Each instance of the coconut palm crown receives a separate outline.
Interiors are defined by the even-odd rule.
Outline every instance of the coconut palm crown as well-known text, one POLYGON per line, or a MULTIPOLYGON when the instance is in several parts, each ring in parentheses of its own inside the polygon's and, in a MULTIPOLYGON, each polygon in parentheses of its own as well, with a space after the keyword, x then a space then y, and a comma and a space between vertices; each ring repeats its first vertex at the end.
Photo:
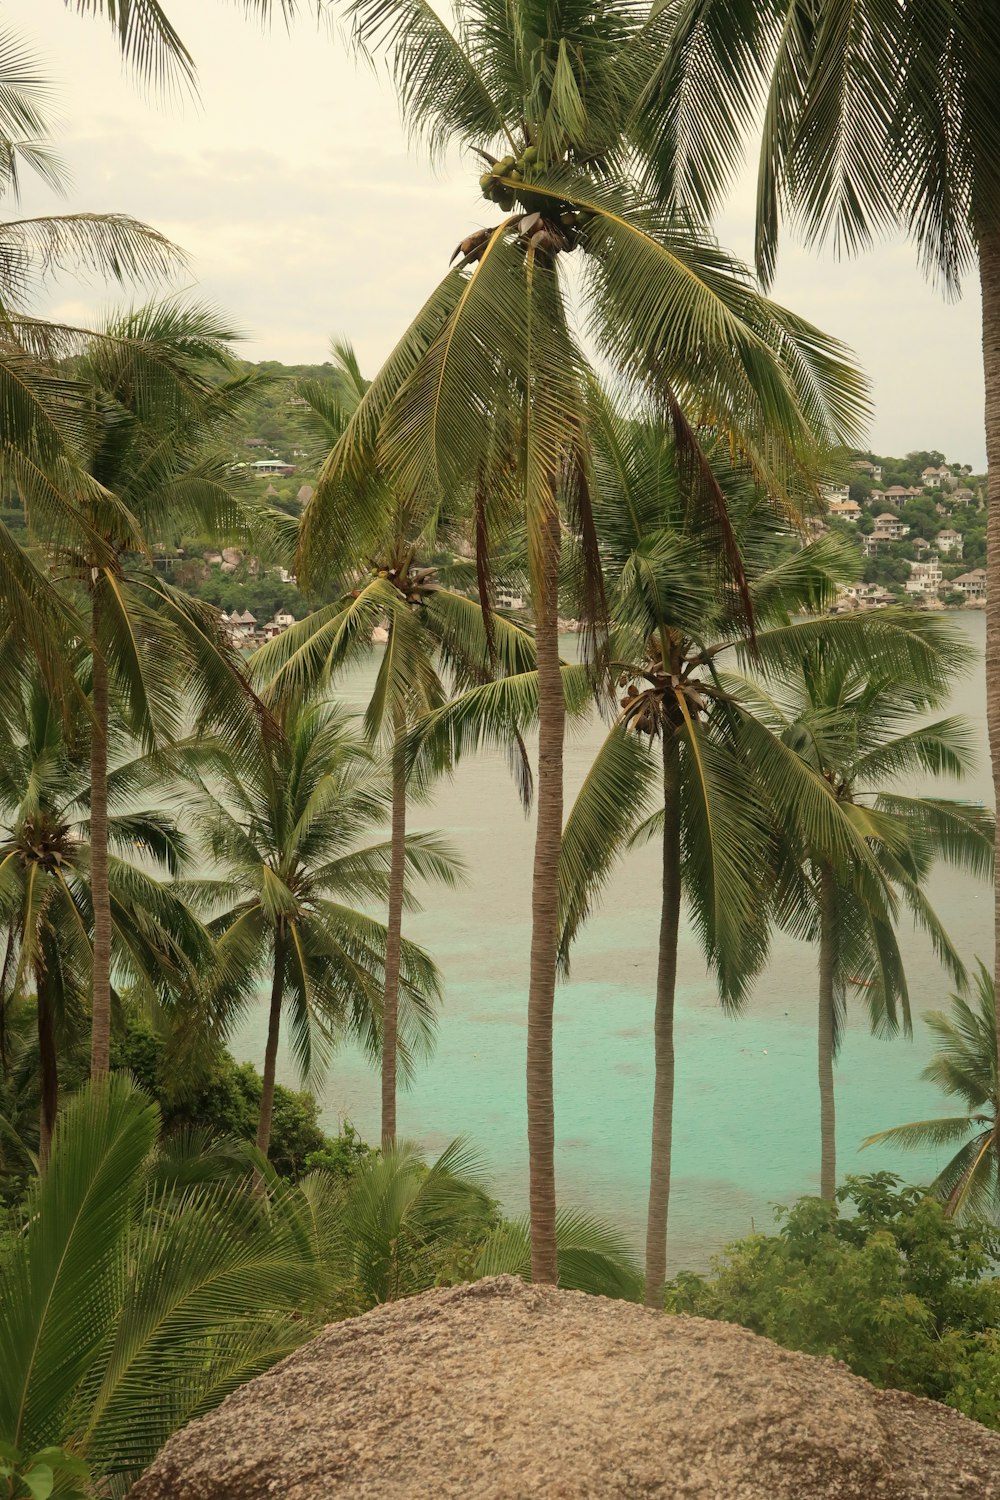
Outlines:
MULTIPOLYGON (((266 978, 271 989, 257 1147, 267 1153, 282 1014, 289 1013, 291 1052, 301 1077, 310 1082, 321 1077, 335 1044, 346 1034, 354 1035, 373 1058, 380 1058, 387 928, 364 909, 388 895, 391 844, 376 836, 387 815, 385 771, 353 730, 345 713, 331 704, 290 702, 280 714, 280 739, 263 730, 239 748, 202 740, 177 750, 177 764, 192 784, 191 811, 220 874, 187 885, 192 897, 210 904, 222 967, 244 980, 229 993, 215 1023, 222 1036, 253 998, 256 983, 266 978)), ((423 948, 403 940, 400 949, 398 1054, 406 1077, 431 1042, 440 987, 438 972, 423 948)), ((405 858, 413 876, 453 882, 459 869, 447 846, 434 834, 409 834, 405 858)))

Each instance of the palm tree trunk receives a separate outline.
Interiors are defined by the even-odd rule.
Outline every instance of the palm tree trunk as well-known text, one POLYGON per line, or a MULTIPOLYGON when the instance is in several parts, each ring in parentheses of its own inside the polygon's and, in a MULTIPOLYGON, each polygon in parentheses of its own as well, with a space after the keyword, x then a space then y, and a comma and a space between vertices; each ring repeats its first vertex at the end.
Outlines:
POLYGON ((280 925, 275 933, 274 952, 274 964, 263 1072, 262 1089, 256 1141, 257 1148, 266 1156, 269 1150, 276 1075, 276 1065, 284 984, 284 949, 283 936, 280 925))
POLYGON ((6 1081, 8 1075, 7 996, 7 988, 9 972, 14 949, 15 938, 13 929, 9 929, 6 940, 3 963, 0 969, 0 1079, 6 1081))
MULTIPOLYGON (((981 228, 978 236, 982 301, 982 330, 985 397, 985 422, 988 474, 986 642, 986 712, 991 755, 995 805, 1000 808, 1000 225, 991 229, 981 228)), ((995 958, 994 973, 1000 977, 1000 884, 995 882, 995 958)), ((998 1113, 994 1136, 996 1148, 1000 1154, 1000 1117, 998 1113)), ((1000 1079, 1000 1030, 997 1026, 997 1075, 1000 1079)))
POLYGON ((558 936, 558 883, 563 811, 563 751, 565 708, 558 644, 558 578, 560 547, 560 521, 554 499, 545 526, 536 636, 539 730, 536 833, 532 887, 532 927, 529 980, 527 1054, 527 1089, 532 1281, 556 1284, 558 1271, 555 1225, 556 1201, 554 1161, 553 1018, 558 936))
POLYGON ((681 896, 679 780, 679 744, 676 737, 665 730, 663 744, 664 821, 662 847, 662 890, 654 1029, 655 1063, 650 1180, 645 1253, 645 1302, 648 1307, 661 1307, 665 1277, 672 1146, 672 1120, 675 1070, 674 1019, 679 923, 681 896))
POLYGON ((833 1070, 834 1040, 835 898, 834 877, 828 865, 820 867, 820 932, 818 1040, 818 1072, 820 1097, 821 1163, 820 1196, 832 1202, 836 1186, 835 1106, 833 1070))
POLYGON ((401 949, 401 928, 405 880, 406 824, 405 716, 398 711, 394 716, 394 735, 392 769, 392 808, 390 874, 384 983, 381 1091, 381 1138, 383 1147, 393 1145, 396 1135, 398 998, 401 949))
POLYGON ((109 701, 107 665, 100 644, 101 594, 99 584, 93 589, 91 609, 93 717, 91 736, 91 809, 90 854, 91 894, 94 919, 92 982, 92 1035, 91 1076, 95 1078, 108 1073, 110 1042, 110 988, 111 912, 108 873, 108 817, 107 794, 109 701))
POLYGON ((43 975, 36 974, 37 1031, 38 1035, 41 1094, 39 1122, 39 1171, 43 1175, 48 1165, 58 1106, 58 1075, 54 1009, 43 975))

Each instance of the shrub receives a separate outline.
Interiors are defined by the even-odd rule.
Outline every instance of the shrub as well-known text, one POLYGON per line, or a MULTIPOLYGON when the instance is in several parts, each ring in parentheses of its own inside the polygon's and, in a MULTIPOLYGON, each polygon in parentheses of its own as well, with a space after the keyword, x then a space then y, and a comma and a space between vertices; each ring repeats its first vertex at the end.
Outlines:
MULTIPOLYGON (((238 1064, 228 1051, 220 1049, 193 1074, 181 1079, 171 1063, 170 1045, 143 1026, 133 1023, 112 1047, 112 1068, 130 1072, 159 1105, 165 1135, 186 1127, 200 1127, 216 1135, 251 1140, 255 1138, 262 1086, 261 1073, 250 1063, 238 1064)), ((276 1085, 269 1157, 278 1174, 294 1181, 314 1164, 347 1174, 347 1163, 369 1151, 349 1124, 343 1137, 328 1137, 318 1122, 318 1105, 312 1094, 293 1090, 276 1085)))
POLYGON ((775 1212, 780 1226, 775 1236, 753 1235, 732 1245, 714 1261, 710 1279, 684 1273, 667 1286, 666 1309, 738 1323, 789 1348, 837 1357, 877 1386, 898 1388, 939 1400, 992 1427, 1000 1428, 1000 1281, 994 1276, 1000 1251, 1000 1227, 982 1222, 957 1226, 923 1190, 904 1186, 889 1173, 848 1179, 832 1204, 810 1197, 775 1212))

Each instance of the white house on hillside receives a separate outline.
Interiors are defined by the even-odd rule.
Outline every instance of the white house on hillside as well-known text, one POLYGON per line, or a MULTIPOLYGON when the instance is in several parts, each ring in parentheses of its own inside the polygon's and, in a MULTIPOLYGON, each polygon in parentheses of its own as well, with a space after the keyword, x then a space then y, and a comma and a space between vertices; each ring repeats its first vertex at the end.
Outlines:
POLYGON ((904 586, 907 593, 925 597, 936 596, 943 574, 940 564, 935 558, 925 562, 915 562, 911 564, 910 576, 904 586))
POLYGON ((985 599, 987 592, 986 569, 979 568, 955 578, 949 587, 965 594, 968 599, 985 599))
POLYGON ((853 524, 857 523, 861 514, 860 504, 849 498, 833 498, 828 501, 828 513, 831 517, 835 517, 853 524))
POLYGON ((949 555, 961 559, 963 554, 963 537, 960 533, 952 529, 944 529, 937 534, 936 545, 939 552, 944 555, 949 555))
POLYGON ((887 512, 879 515, 875 521, 875 529, 873 535, 879 540, 899 540, 909 535, 911 527, 901 521, 899 517, 892 513, 887 512))

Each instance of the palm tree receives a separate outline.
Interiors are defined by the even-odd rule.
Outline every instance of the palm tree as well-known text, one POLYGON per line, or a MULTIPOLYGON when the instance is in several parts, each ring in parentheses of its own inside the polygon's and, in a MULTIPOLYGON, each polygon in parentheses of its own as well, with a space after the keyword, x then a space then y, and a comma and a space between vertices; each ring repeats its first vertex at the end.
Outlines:
MULTIPOLYGON (((787 216, 814 244, 832 237, 838 250, 863 251, 882 233, 903 230, 914 240, 923 270, 955 296, 966 274, 978 268, 981 291, 989 499, 986 679, 987 715, 996 799, 1000 803, 1000 119, 993 105, 1000 83, 1000 39, 992 7, 981 0, 783 0, 778 4, 709 0, 670 0, 661 13, 669 39, 646 97, 652 182, 673 202, 709 216, 718 208, 766 92, 758 187, 757 265, 765 280, 774 273, 780 219, 787 216)), ((1000 889, 995 894, 996 969, 1000 970, 1000 889)))
MULTIPOLYGON (((225 907, 211 922, 222 965, 242 985, 244 1002, 258 978, 269 976, 270 996, 257 1146, 264 1155, 268 1150, 282 1010, 290 1010, 292 1050, 300 1073, 309 1080, 321 1075, 333 1045, 346 1030, 359 1039, 373 1058, 381 1055, 382 998, 388 939, 387 927, 350 903, 386 899, 392 850, 384 841, 364 845, 363 838, 385 820, 384 771, 352 731, 344 714, 329 704, 301 705, 290 699, 282 709, 280 738, 265 728, 238 748, 198 741, 178 750, 178 765, 193 782, 192 810, 213 859, 222 867, 222 878, 187 883, 188 892, 225 907)), ((406 1073, 432 1037, 440 977, 424 950, 404 940, 400 949, 399 1056, 406 1073)), ((406 860, 413 874, 453 883, 458 868, 446 846, 434 834, 414 834, 407 839, 406 860)), ((238 994, 218 1022, 223 1028, 240 1008, 238 994)))
MULTIPOLYGON (((80 1031, 85 1017, 92 961, 93 902, 91 893, 90 792, 86 726, 66 720, 66 709, 40 675, 25 685, 14 719, 0 730, 0 927, 5 936, 4 1004, 14 1003, 33 987, 36 1001, 40 1086, 39 1165, 46 1168, 57 1113, 59 1084, 57 1036, 80 1031)), ((148 867, 149 860, 169 876, 177 875, 186 857, 185 841, 164 812, 136 807, 138 795, 160 787, 160 770, 145 757, 136 758, 121 733, 116 731, 108 783, 110 856, 108 878, 111 925, 111 971, 118 982, 148 1001, 165 1000, 180 990, 197 990, 211 962, 212 946, 206 930, 169 885, 162 883, 148 867), (146 867, 130 858, 140 848, 146 867)))
POLYGON ((81 526, 77 537, 42 531, 53 572, 74 597, 84 600, 87 618, 82 626, 91 649, 91 886, 95 920, 92 978, 92 1072, 107 1071, 110 1039, 110 896, 108 886, 107 786, 109 717, 114 706, 147 751, 172 740, 191 707, 201 722, 222 715, 229 734, 243 734, 256 710, 235 651, 224 641, 216 612, 175 587, 153 569, 149 541, 187 523, 199 532, 247 535, 249 511, 236 494, 233 463, 213 446, 253 391, 253 380, 236 372, 227 344, 233 335, 212 309, 172 300, 135 310, 116 320, 88 347, 79 372, 96 420, 86 462, 92 485, 76 494, 81 526))
MULTIPOLYGON (((529 631, 491 611, 488 615, 464 590, 446 583, 468 584, 469 565, 457 557, 445 568, 431 564, 430 552, 454 540, 456 517, 417 494, 401 492, 385 481, 375 489, 369 479, 366 489, 367 504, 377 503, 377 520, 352 510, 342 525, 365 518, 343 571, 351 587, 254 654, 253 674, 265 686, 264 697, 300 695, 330 682, 347 664, 371 654, 372 628, 385 622, 387 638, 364 720, 366 737, 385 746, 392 764, 391 855, 388 900, 381 1081, 381 1140, 387 1146, 396 1138, 397 1022, 402 922, 405 893, 407 787, 414 768, 407 764, 406 735, 418 720, 445 705, 449 693, 442 672, 458 690, 494 677, 534 669, 534 641, 529 631)), ((359 406, 367 386, 350 345, 334 345, 340 388, 304 381, 298 388, 309 403, 314 426, 328 442, 338 440, 348 412, 359 406)), ((515 733, 509 741, 526 803, 530 796, 530 775, 522 742, 515 733)), ((422 759, 419 780, 451 767, 453 756, 422 759)))
POLYGON ((832 1199, 836 1186, 835 1110, 833 1066, 842 1038, 849 989, 861 989, 875 1034, 911 1033, 908 987, 895 927, 899 912, 907 907, 957 984, 965 984, 965 969, 922 889, 927 873, 939 857, 986 880, 993 875, 993 818, 980 805, 886 791, 902 777, 966 774, 973 760, 968 723, 954 716, 927 724, 919 719, 943 700, 949 675, 959 668, 963 642, 942 628, 939 664, 926 661, 909 677, 877 661, 838 659, 820 639, 802 653, 795 668, 763 686, 746 683, 738 690, 773 735, 830 786, 832 816, 826 827, 816 823, 774 778, 768 789, 779 836, 774 916, 787 931, 819 945, 818 1066, 821 1108, 821 1197, 832 1199), (829 833, 841 823, 857 835, 846 856, 834 846, 829 833))
MULTIPOLYGON (((67 5, 75 3, 78 10, 88 12, 107 21, 116 35, 123 56, 147 87, 169 89, 179 83, 193 89, 196 81, 195 61, 169 18, 168 9, 157 0, 75 0, 64 0, 67 5)), ((318 19, 322 17, 325 0, 237 0, 246 17, 265 23, 279 7, 286 24, 302 9, 315 12, 318 19)))
MULTIPOLYGON (((325 1267, 327 1305, 339 1316, 351 1316, 388 1301, 439 1286, 503 1273, 531 1280, 530 1230, 526 1219, 501 1219, 499 1205, 488 1195, 488 1184, 480 1157, 466 1141, 455 1140, 430 1164, 414 1144, 400 1141, 361 1162, 346 1185, 316 1171, 278 1201, 292 1213, 302 1198, 316 1258, 325 1267)), ((570 1209, 559 1215, 560 1276, 563 1287, 636 1301, 640 1282, 626 1237, 614 1227, 570 1209)))
MULTIPOLYGON (((609 646, 610 667, 623 694, 614 721, 567 819, 562 845, 560 958, 567 970, 572 943, 616 861, 632 846, 656 835, 661 845, 662 885, 654 1026, 655 1066, 645 1291, 648 1306, 661 1306, 665 1273, 670 1184, 675 1053, 674 1012, 681 902, 684 894, 726 1009, 740 1011, 768 955, 769 931, 766 872, 771 862, 772 833, 759 783, 761 755, 777 748, 754 736, 746 706, 726 690, 720 674, 728 657, 744 650, 750 621, 755 623, 755 655, 761 665, 782 661, 820 636, 826 647, 862 661, 889 657, 898 672, 930 651, 923 619, 894 611, 821 621, 807 616, 834 599, 837 578, 854 566, 854 553, 829 536, 799 549, 794 529, 723 452, 711 455, 747 580, 746 600, 718 576, 715 538, 689 523, 683 472, 667 425, 622 416, 604 399, 594 405, 598 481, 593 504, 615 623, 609 646)), ((785 757, 775 769, 820 820, 830 811, 830 786, 785 757)), ((853 829, 836 829, 845 856, 852 849, 853 829)))
POLYGON ((963 1115, 918 1121, 874 1134, 862 1142, 862 1149, 877 1143, 911 1147, 962 1144, 931 1185, 931 1190, 944 1204, 948 1217, 981 1216, 1000 1207, 1000 1157, 996 1145, 996 1129, 1000 1103, 998 1099, 995 990, 993 978, 981 962, 975 976, 975 1005, 960 994, 949 998, 949 1012, 929 1011, 922 1017, 936 1037, 936 1054, 921 1075, 964 1102, 967 1112, 963 1115))
POLYGON ((552 1017, 556 973, 564 704, 558 646, 557 594, 564 523, 580 538, 593 622, 602 617, 598 555, 589 502, 591 459, 586 404, 589 364, 583 347, 599 348, 609 369, 668 413, 690 456, 692 475, 706 515, 725 512, 699 448, 699 425, 721 429, 776 495, 788 494, 788 477, 815 438, 850 442, 865 408, 864 387, 837 344, 757 295, 746 276, 705 234, 636 190, 632 170, 636 99, 660 58, 653 29, 627 0, 594 9, 575 0, 553 12, 526 0, 457 8, 454 31, 420 0, 357 0, 351 9, 359 50, 388 55, 407 125, 436 151, 462 145, 483 157, 482 192, 504 210, 502 220, 459 241, 456 266, 431 294, 356 408, 325 466, 305 520, 300 576, 336 570, 364 530, 378 523, 376 475, 386 474, 402 493, 472 494, 481 589, 486 596, 491 540, 505 534, 515 514, 526 536, 537 651, 539 716, 538 811, 533 879, 527 1075, 533 1270, 536 1280, 556 1280, 552 1017), (583 287, 584 325, 577 329, 565 298, 566 278, 583 287))
MULTIPOLYGON (((87 336, 77 329, 41 320, 30 309, 39 285, 65 270, 89 271, 118 282, 161 279, 184 265, 184 256, 164 236, 126 215, 84 213, 26 218, 15 216, 0 220, 0 483, 20 500, 28 532, 57 533, 77 546, 95 543, 78 502, 81 488, 98 494, 82 463, 82 454, 92 440, 94 414, 84 386, 69 372, 67 356, 78 355, 87 336)), ((66 175, 49 146, 54 98, 40 65, 8 30, 0 27, 0 200, 17 200, 24 170, 36 172, 50 187, 63 187, 66 175)), ((28 649, 54 673, 60 656, 76 633, 65 603, 59 601, 36 560, 23 549, 9 526, 0 522, 0 618, 5 666, 28 649)))
POLYGON ((34 1494, 50 1494, 53 1469, 78 1494, 124 1495, 171 1433, 298 1346, 316 1326, 320 1283, 316 1268, 291 1218, 266 1213, 244 1183, 219 1180, 190 1160, 183 1171, 155 1151, 160 1119, 155 1104, 123 1074, 89 1085, 70 1102, 57 1128, 48 1172, 30 1191, 0 1268, 0 1438, 24 1458, 0 1469, 0 1494, 20 1495, 19 1475, 41 1469, 34 1494))

